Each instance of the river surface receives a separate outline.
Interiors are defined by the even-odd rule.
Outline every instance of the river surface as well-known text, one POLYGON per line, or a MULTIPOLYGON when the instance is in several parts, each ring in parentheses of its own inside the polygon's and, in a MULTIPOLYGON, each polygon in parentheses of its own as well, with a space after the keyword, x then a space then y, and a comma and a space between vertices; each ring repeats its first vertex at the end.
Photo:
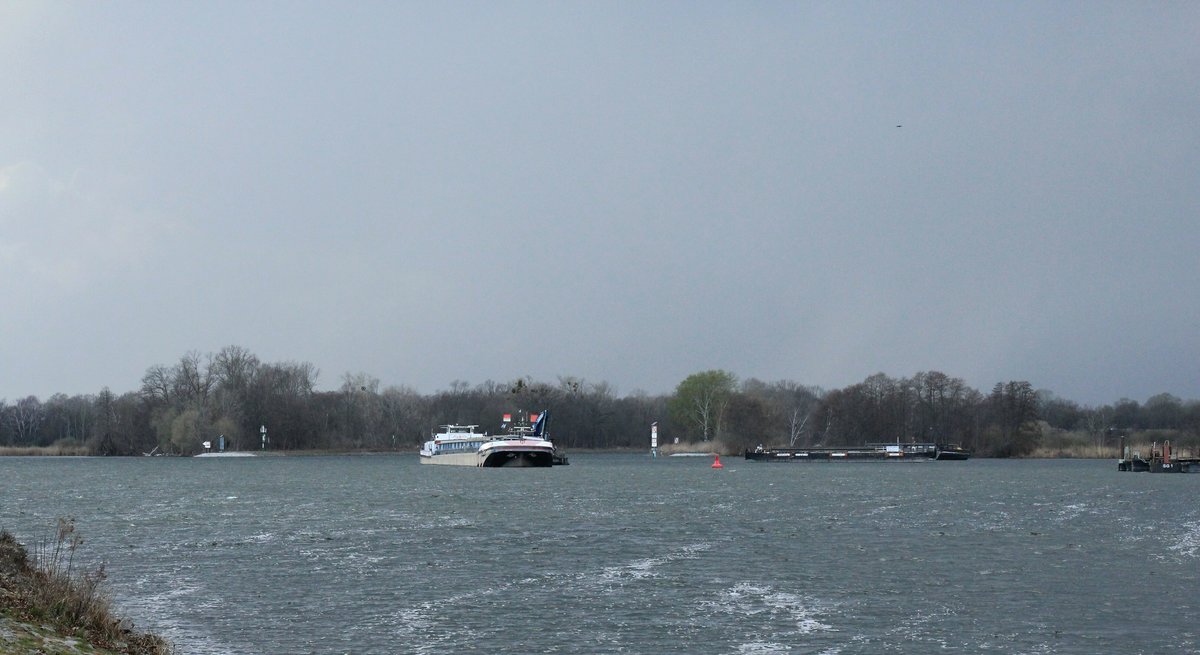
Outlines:
POLYGON ((710 459, 576 454, 570 466, 547 469, 481 469, 419 465, 416 455, 229 458, 0 458, 0 525, 28 544, 48 538, 58 516, 73 516, 86 541, 78 556, 91 567, 104 561, 118 609, 142 628, 165 636, 184 654, 401 653, 1028 653, 1200 653, 1200 475, 1119 474, 1113 461, 992 461, 850 464, 768 464, 726 458, 724 470, 712 470, 710 459))

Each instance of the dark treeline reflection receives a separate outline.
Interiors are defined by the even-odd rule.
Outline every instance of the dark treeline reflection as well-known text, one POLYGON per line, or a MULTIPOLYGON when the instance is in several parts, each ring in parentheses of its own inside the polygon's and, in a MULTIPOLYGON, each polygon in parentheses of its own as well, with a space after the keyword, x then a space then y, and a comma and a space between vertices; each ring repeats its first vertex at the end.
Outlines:
POLYGON ((1083 406, 1021 381, 998 382, 986 394, 947 374, 931 370, 900 379, 880 373, 845 388, 828 390, 787 381, 738 380, 731 372, 716 370, 691 374, 668 395, 636 393, 620 397, 609 384, 564 376, 552 382, 523 379, 475 384, 455 380, 447 389, 424 396, 405 386, 384 386, 367 374, 345 374, 337 391, 316 391, 317 370, 310 363, 265 363, 243 348, 232 345, 215 354, 187 353, 176 364, 150 366, 137 390, 118 394, 106 388, 94 395, 34 397, 0 401, 0 447, 110 455, 154 453, 194 454, 223 435, 227 448, 241 450, 414 450, 439 424, 477 424, 484 431, 499 432, 502 415, 551 409, 550 432, 559 447, 596 449, 649 448, 650 424, 657 422, 661 443, 712 441, 711 447, 730 453, 756 445, 847 445, 884 441, 930 441, 962 444, 983 456, 1035 455, 1050 446, 1077 455, 1107 454, 1122 436, 1146 441, 1172 439, 1186 448, 1200 444, 1200 404, 1163 393, 1140 402, 1127 399, 1098 407, 1083 406))

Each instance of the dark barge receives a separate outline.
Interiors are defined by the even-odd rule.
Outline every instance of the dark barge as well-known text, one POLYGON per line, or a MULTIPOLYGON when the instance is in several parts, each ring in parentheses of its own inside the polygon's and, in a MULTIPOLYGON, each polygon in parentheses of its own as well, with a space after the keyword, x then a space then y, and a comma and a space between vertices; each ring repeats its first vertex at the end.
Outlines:
POLYGON ((858 462, 956 460, 961 461, 969 459, 971 452, 956 444, 920 443, 901 443, 899 444, 868 444, 863 446, 849 447, 775 448, 764 448, 760 446, 753 450, 745 450, 745 459, 751 461, 774 462, 858 462))
POLYGON ((1173 456, 1170 441, 1164 441, 1161 445, 1156 442, 1152 443, 1148 457, 1143 457, 1140 450, 1132 450, 1125 442, 1125 438, 1121 437, 1119 445, 1120 456, 1118 460, 1118 471, 1165 473, 1173 472, 1186 473, 1200 473, 1200 457, 1185 457, 1173 456))

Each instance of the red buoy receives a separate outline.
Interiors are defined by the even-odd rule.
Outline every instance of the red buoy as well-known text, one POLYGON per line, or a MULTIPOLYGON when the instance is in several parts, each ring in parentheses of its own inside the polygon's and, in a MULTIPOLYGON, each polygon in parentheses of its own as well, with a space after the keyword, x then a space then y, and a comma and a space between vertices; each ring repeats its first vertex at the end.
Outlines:
POLYGON ((715 459, 714 462, 711 466, 711 468, 718 469, 724 468, 719 459, 719 455, 714 454, 715 459))

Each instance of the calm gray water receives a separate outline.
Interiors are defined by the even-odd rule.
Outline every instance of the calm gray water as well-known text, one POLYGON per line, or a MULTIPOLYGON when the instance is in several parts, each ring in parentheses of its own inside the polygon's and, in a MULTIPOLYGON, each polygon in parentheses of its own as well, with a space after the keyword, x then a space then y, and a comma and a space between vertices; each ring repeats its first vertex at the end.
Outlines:
POLYGON ((936 462, 897 464, 759 464, 731 458, 716 472, 707 458, 650 458, 638 455, 576 455, 568 467, 510 470, 420 466, 415 456, 212 459, 152 458, 0 458, 0 525, 28 543, 49 535, 57 516, 76 516, 89 562, 105 561, 118 607, 141 627, 169 637, 183 653, 846 653, 1200 653, 1200 476, 1118 473, 1111 461, 936 462))

